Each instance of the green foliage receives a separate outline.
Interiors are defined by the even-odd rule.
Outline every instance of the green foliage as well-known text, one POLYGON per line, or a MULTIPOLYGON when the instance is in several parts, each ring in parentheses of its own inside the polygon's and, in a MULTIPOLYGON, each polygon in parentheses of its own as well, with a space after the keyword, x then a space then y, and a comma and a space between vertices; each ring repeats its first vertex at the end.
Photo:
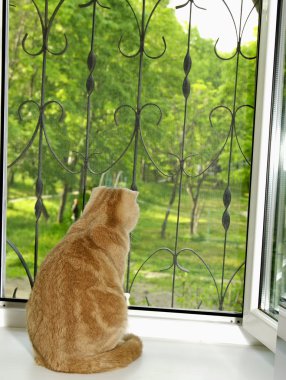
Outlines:
MULTIPOLYGON (((252 142, 253 111, 255 90, 255 60, 245 60, 240 54, 231 60, 220 60, 214 53, 214 41, 202 38, 195 26, 191 32, 190 51, 192 66, 189 76, 191 90, 187 106, 184 153, 186 158, 183 190, 179 229, 178 249, 189 247, 203 257, 211 268, 218 283, 221 277, 224 240, 225 236, 221 223, 221 218, 225 208, 221 197, 229 180, 232 193, 231 222, 227 243, 224 287, 245 257, 246 223, 252 142), (199 227, 197 235, 190 235, 190 219, 195 203, 190 194, 191 189, 199 191, 199 227), (237 112, 234 125, 231 116, 237 112), (201 172, 206 173, 201 184, 201 172)), ((43 152, 43 185, 44 203, 50 215, 49 220, 40 222, 40 259, 63 236, 70 223, 72 198, 80 196, 82 189, 81 174, 86 143, 87 107, 86 81, 90 73, 86 63, 90 49, 92 25, 92 7, 79 8, 80 1, 65 1, 56 17, 49 36, 48 46, 51 51, 60 52, 65 44, 64 33, 68 40, 68 48, 63 55, 47 55, 47 74, 42 83, 42 54, 33 57, 26 55, 20 44, 26 32, 25 48, 31 52, 38 52, 42 45, 41 27, 32 1, 16 1, 10 14, 9 130, 8 157, 10 163, 17 158, 35 131, 39 116, 37 106, 29 102, 21 108, 22 121, 18 119, 17 110, 22 101, 32 100, 39 105, 55 100, 62 105, 65 115, 60 122, 61 108, 53 102, 46 107, 44 117, 45 130, 52 153, 44 135, 43 152), (68 197, 62 225, 58 225, 56 221, 61 202, 60 194, 67 185, 68 197), (75 174, 71 174, 62 169, 55 156, 75 174)), ((142 263, 159 247, 174 249, 177 220, 178 197, 171 207, 165 239, 160 238, 160 233, 179 163, 173 155, 181 156, 185 104, 181 86, 185 76, 182 64, 187 51, 187 36, 185 28, 178 22, 174 10, 168 7, 169 1, 161 1, 153 16, 146 33, 145 48, 148 55, 156 55, 162 53, 164 36, 167 46, 165 54, 156 61, 143 56, 141 107, 147 103, 155 103, 162 111, 162 121, 157 125, 160 113, 155 106, 146 107, 141 113, 141 127, 144 144, 140 140, 137 170, 142 213, 140 223, 132 240, 131 280, 142 263), (174 173, 169 177, 162 176, 150 160, 148 154, 164 173, 174 173)), ((133 167, 133 143, 128 147, 134 128, 135 117, 131 108, 122 108, 118 113, 118 126, 114 121, 114 110, 125 103, 136 109, 138 93, 138 72, 139 56, 132 59, 125 58, 118 52, 118 43, 122 35, 121 48, 126 54, 133 54, 138 50, 140 42, 134 16, 125 0, 106 0, 110 10, 96 6, 95 46, 94 91, 91 96, 91 126, 88 145, 89 165, 95 173, 103 172, 127 149, 122 158, 105 175, 88 173, 87 189, 100 184, 113 185, 118 178, 121 186, 130 187, 133 167)), ((34 190, 38 167, 38 133, 24 157, 9 169, 8 237, 24 252, 27 262, 32 266, 34 222, 34 190)), ((189 274, 176 272, 176 306, 189 308, 217 308, 216 290, 207 269, 194 254, 179 254, 183 266, 191 269, 189 274)), ((146 303, 146 297, 153 306, 169 305, 173 271, 160 272, 161 267, 170 265, 171 254, 160 252, 146 263, 135 282, 133 300, 137 304, 146 303)), ((229 310, 241 311, 243 280, 243 273, 239 272, 229 289, 225 306, 229 310)), ((12 278, 24 275, 16 257, 9 251, 7 258, 7 275, 12 278)), ((248 56, 255 56, 256 44, 243 45, 243 53, 248 56)), ((141 12, 141 1, 131 1, 140 24, 141 12)), ((59 1, 49 0, 49 18, 59 1)), ((147 19, 155 2, 148 0, 146 12, 147 19)), ((44 13, 44 2, 38 2, 40 13, 44 13)))
MULTIPOLYGON (((168 234, 165 239, 161 239, 159 233, 165 210, 165 201, 170 190, 170 185, 140 183, 141 192, 139 202, 141 213, 140 221, 131 238, 132 246, 132 255, 130 280, 132 280, 141 264, 159 247, 168 247, 173 248, 174 234, 176 227, 176 213, 173 209, 169 222, 168 234)), ((189 216, 187 211, 189 201, 187 192, 183 194, 181 220, 180 242, 181 246, 191 246, 208 263, 218 283, 220 282, 222 261, 221 248, 223 241, 223 232, 220 224, 207 222, 210 217, 214 221, 221 216, 220 206, 218 200, 220 194, 218 190, 214 195, 212 190, 205 190, 204 199, 209 199, 209 208, 204 210, 201 216, 201 223, 207 228, 202 228, 203 232, 200 236, 190 237, 188 225, 189 216)), ((180 256, 180 264, 189 270, 189 274, 177 271, 177 280, 175 292, 175 305, 180 308, 196 308, 202 300, 201 308, 215 310, 219 307, 215 288, 205 268, 195 255, 186 252, 180 256)), ((152 306, 170 306, 173 269, 164 272, 160 270, 171 265, 172 257, 166 252, 161 252, 156 255, 143 267, 134 283, 132 291, 132 300, 133 304, 146 306, 146 296, 152 306)), ((33 238, 35 221, 33 215, 34 199, 25 198, 27 191, 19 177, 18 199, 11 200, 8 206, 8 236, 19 247, 32 273, 33 271, 33 238)), ((59 225, 56 221, 57 211, 61 199, 56 196, 45 198, 45 204, 50 214, 49 220, 41 219, 40 228, 40 251, 39 262, 41 263, 45 256, 64 235, 72 222, 71 217, 72 194, 70 194, 67 202, 68 206, 63 223, 59 225)), ((225 285, 244 258, 244 235, 239 232, 233 245, 231 254, 233 258, 227 263, 225 285)), ((240 311, 242 299, 243 270, 230 287, 230 291, 226 296, 225 308, 240 311)), ((7 276, 11 279, 24 276, 24 271, 13 251, 9 249, 7 255, 7 276)), ((239 215, 239 223, 243 226, 246 220, 245 215, 239 215)), ((247 198, 243 197, 241 201, 246 207, 247 198)), ((240 210, 234 210, 235 214, 240 210)))

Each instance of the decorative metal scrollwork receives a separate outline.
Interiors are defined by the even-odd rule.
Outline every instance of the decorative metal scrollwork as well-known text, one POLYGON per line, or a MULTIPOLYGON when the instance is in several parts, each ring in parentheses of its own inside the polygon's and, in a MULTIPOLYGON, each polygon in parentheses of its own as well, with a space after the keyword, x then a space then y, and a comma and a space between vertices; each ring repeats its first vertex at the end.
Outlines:
POLYGON ((217 39, 215 44, 214 47, 214 51, 216 55, 219 59, 225 60, 229 60, 233 59, 236 55, 240 55, 244 58, 250 60, 256 59, 256 56, 250 57, 243 53, 242 49, 242 45, 241 43, 245 29, 247 23, 252 13, 259 2, 259 0, 256 1, 253 6, 246 18, 243 25, 242 24, 243 2, 244 4, 243 0, 241 1, 240 18, 239 27, 238 29, 233 15, 228 5, 225 0, 221 0, 227 9, 228 12, 232 20, 233 25, 235 31, 237 44, 234 53, 229 57, 223 57, 219 54, 217 50, 217 46, 219 42, 219 38, 217 39))
MULTIPOLYGON (((220 112, 226 120, 222 139, 216 148, 216 152, 205 162, 195 174, 192 172, 194 159, 201 156, 198 152, 186 152, 188 118, 190 111, 190 100, 192 96, 192 88, 191 75, 193 67, 192 40, 193 15, 194 7, 200 12, 207 11, 193 0, 189 0, 175 7, 179 9, 185 8, 188 14, 186 42, 181 83, 182 123, 180 131, 179 153, 165 152, 168 157, 174 158, 176 164, 168 171, 160 167, 150 147, 147 128, 142 121, 142 113, 154 114, 157 118, 154 123, 160 129, 165 119, 160 105, 150 101, 142 102, 144 60, 158 60, 167 52, 167 42, 163 35, 160 40, 160 51, 155 53, 146 50, 146 40, 152 19, 162 0, 157 0, 147 17, 146 10, 146 0, 142 0, 142 4, 140 16, 129 0, 125 0, 125 4, 134 21, 138 38, 135 49, 130 52, 125 51, 126 32, 120 36, 118 42, 118 53, 129 60, 138 59, 138 73, 137 77, 136 104, 130 104, 126 101, 117 107, 113 113, 115 126, 121 128, 120 115, 131 112, 134 119, 131 132, 121 148, 120 153, 101 169, 91 164, 91 158, 95 156, 100 159, 102 153, 91 150, 91 132, 94 122, 92 118, 93 104, 92 100, 96 101, 95 71, 97 63, 97 52, 95 48, 95 38, 100 38, 96 33, 98 7, 112 12, 112 8, 96 0, 92 0, 79 5, 81 11, 92 10, 90 21, 91 28, 89 49, 86 62, 88 71, 85 85, 86 101, 86 121, 84 133, 84 147, 72 152, 78 159, 82 167, 78 170, 71 169, 67 163, 60 158, 53 146, 46 125, 46 113, 50 106, 56 106, 58 114, 58 122, 62 121, 65 114, 63 105, 56 99, 46 100, 47 59, 49 55, 57 56, 65 53, 69 46, 67 36, 63 33, 64 46, 57 51, 50 48, 49 41, 53 33, 53 25, 65 0, 59 0, 50 17, 48 10, 49 0, 44 1, 44 12, 41 12, 36 0, 32 0, 42 30, 42 44, 35 52, 28 49, 29 33, 25 34, 22 41, 22 49, 31 57, 42 56, 41 79, 41 94, 38 100, 30 99, 23 101, 18 108, 18 115, 21 122, 24 118, 24 110, 29 107, 37 110, 38 116, 31 136, 19 155, 7 166, 11 168, 23 159, 31 147, 37 143, 37 172, 35 188, 36 200, 34 209, 35 213, 35 229, 34 272, 32 276, 22 254, 15 244, 8 240, 8 244, 18 257, 32 286, 37 272, 38 264, 39 224, 43 211, 43 196, 45 188, 45 179, 43 175, 43 144, 45 143, 52 157, 66 173, 73 175, 82 174, 82 203, 84 208, 86 202, 87 182, 88 175, 97 176, 108 172, 125 157, 126 153, 133 148, 132 168, 130 189, 138 190, 138 159, 140 146, 155 170, 165 179, 175 178, 175 190, 177 201, 174 245, 170 247, 166 246, 157 248, 142 261, 132 278, 131 271, 132 247, 128 259, 126 282, 126 291, 133 293, 136 282, 147 264, 158 254, 162 254, 168 259, 167 265, 159 270, 171 273, 170 291, 171 297, 170 307, 175 308, 176 285, 178 273, 192 273, 192 265, 182 265, 185 256, 195 258, 207 273, 214 290, 218 310, 224 310, 225 298, 232 282, 245 265, 244 261, 227 276, 225 272, 228 249, 229 230, 231 226, 231 205, 234 198, 231 187, 231 167, 233 160, 233 145, 236 143, 245 163, 250 166, 250 160, 244 150, 237 126, 237 115, 244 110, 255 111, 251 104, 238 104, 237 91, 239 72, 238 67, 241 59, 252 60, 256 58, 245 54, 241 43, 247 23, 258 2, 255 3, 243 22, 243 0, 241 2, 239 25, 237 24, 229 6, 225 0, 221 0, 232 22, 237 44, 229 57, 222 56, 218 51, 219 39, 214 43, 214 55, 221 61, 235 60, 235 76, 233 84, 232 104, 219 104, 212 108, 208 114, 207 126, 215 135, 217 126, 215 119, 220 112), (183 248, 179 247, 181 220, 183 184, 185 180, 192 181, 204 176, 216 164, 223 153, 228 155, 226 177, 222 197, 221 222, 220 226, 223 236, 221 271, 218 279, 217 274, 204 257, 191 246, 183 248)), ((146 297, 147 305, 151 304, 146 297)))
POLYGON ((230 116, 230 123, 226 138, 219 150, 208 165, 195 175, 189 174, 185 167, 186 160, 196 155, 196 153, 186 156, 184 152, 186 137, 186 125, 188 105, 188 101, 191 91, 191 86, 188 78, 192 67, 192 60, 190 50, 191 35, 192 15, 192 7, 195 6, 201 10, 205 10, 204 8, 197 6, 193 0, 188 0, 187 2, 176 7, 178 9, 189 6, 189 15, 188 30, 187 49, 183 64, 184 73, 185 75, 182 85, 182 92, 185 104, 184 109, 182 134, 181 143, 181 151, 180 155, 172 154, 178 161, 177 173, 179 177, 178 184, 178 198, 177 219, 175 237, 175 248, 173 249, 166 247, 159 248, 149 255, 147 259, 143 262, 136 272, 127 291, 131 292, 135 281, 146 263, 159 252, 165 252, 172 256, 172 263, 167 267, 162 270, 166 271, 173 269, 172 279, 171 300, 171 307, 174 307, 174 303, 176 276, 177 270, 188 272, 190 271, 180 265, 178 259, 179 255, 183 252, 187 252, 192 255, 196 256, 207 270, 212 280, 217 293, 218 310, 223 310, 225 297, 230 285, 235 277, 244 266, 244 262, 239 265, 225 285, 225 263, 227 251, 227 240, 231 219, 229 210, 232 196, 230 186, 230 166, 232 158, 232 147, 234 138, 236 139, 241 153, 249 166, 250 164, 240 145, 235 122, 237 112, 245 107, 253 109, 253 106, 246 104, 236 107, 236 101, 239 57, 247 59, 254 59, 257 57, 248 57, 241 51, 241 40, 246 24, 255 6, 251 9, 242 27, 242 18, 243 0, 241 5, 240 22, 239 29, 237 27, 230 9, 224 0, 222 0, 228 11, 233 21, 237 39, 237 46, 234 53, 231 57, 225 58, 220 56, 217 51, 217 45, 219 40, 217 40, 214 46, 215 53, 218 58, 224 60, 230 60, 236 57, 237 61, 233 96, 234 102, 233 109, 225 105, 221 105, 217 106, 210 111, 209 118, 211 127, 214 128, 212 120, 213 114, 219 109, 226 110, 230 116), (178 242, 180 223, 181 200, 183 177, 194 178, 201 176, 215 164, 222 153, 226 148, 229 141, 230 143, 228 173, 227 185, 223 195, 223 203, 225 208, 222 217, 222 226, 225 232, 223 248, 223 254, 221 278, 221 283, 219 284, 214 275, 211 269, 200 254, 191 248, 178 249, 178 242))

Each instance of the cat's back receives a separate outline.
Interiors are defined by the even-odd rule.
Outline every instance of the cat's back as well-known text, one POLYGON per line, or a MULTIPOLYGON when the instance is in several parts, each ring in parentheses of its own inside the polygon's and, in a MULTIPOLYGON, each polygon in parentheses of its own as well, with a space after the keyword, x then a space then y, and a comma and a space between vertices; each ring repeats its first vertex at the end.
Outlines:
POLYGON ((116 269, 102 248, 97 245, 95 240, 90 238, 90 236, 84 232, 67 235, 47 256, 42 264, 34 285, 29 301, 27 305, 28 317, 33 318, 32 314, 35 314, 35 318, 39 319, 42 314, 53 323, 52 320, 65 312, 73 305, 72 311, 70 309, 69 315, 75 314, 75 309, 86 309, 92 307, 99 308, 97 307, 103 303, 103 299, 108 300, 108 303, 115 305, 124 302, 122 285, 116 269))
POLYGON ((127 316, 127 309, 122 287, 114 268, 106 259, 104 252, 83 233, 76 236, 69 236, 57 245, 48 255, 43 263, 39 272, 27 306, 27 320, 28 330, 32 341, 45 340, 46 344, 61 345, 66 341, 80 341, 77 335, 86 336, 86 343, 93 344, 92 342, 100 336, 104 337, 107 331, 125 325, 127 316))
POLYGON ((37 276, 29 302, 30 306, 33 302, 33 296, 40 294, 42 305, 48 305, 52 297, 53 304, 63 295, 69 294, 69 299, 75 291, 79 292, 84 291, 92 286, 103 287, 115 286, 117 281, 116 271, 103 249, 96 244, 96 239, 92 239, 86 232, 82 231, 77 233, 69 234, 49 253, 41 265, 40 270, 37 276))

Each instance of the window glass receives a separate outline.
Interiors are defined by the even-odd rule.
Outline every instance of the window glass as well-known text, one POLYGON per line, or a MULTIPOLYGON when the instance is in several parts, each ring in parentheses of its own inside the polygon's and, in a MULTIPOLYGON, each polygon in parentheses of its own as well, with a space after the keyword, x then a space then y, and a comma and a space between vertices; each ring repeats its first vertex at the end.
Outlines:
POLYGON ((101 185, 127 187, 139 190, 140 221, 132 236, 125 285, 133 306, 232 313, 242 313, 244 275, 256 81, 258 18, 259 2, 250 0, 145 1, 107 0, 99 2, 15 0, 10 8, 9 53, 10 57, 9 82, 7 248, 4 284, 6 297, 27 298, 39 265, 47 253, 64 235, 70 225, 79 215, 87 200, 92 187, 101 185))
POLYGON ((285 211, 286 201, 286 99, 285 55, 286 29, 286 21, 285 12, 280 11, 279 32, 277 38, 277 50, 275 75, 275 88, 273 102, 272 135, 269 164, 269 177, 267 193, 267 200, 264 235, 264 251, 263 274, 261 292, 261 309, 276 319, 278 318, 279 304, 281 297, 286 298, 286 215, 285 211))

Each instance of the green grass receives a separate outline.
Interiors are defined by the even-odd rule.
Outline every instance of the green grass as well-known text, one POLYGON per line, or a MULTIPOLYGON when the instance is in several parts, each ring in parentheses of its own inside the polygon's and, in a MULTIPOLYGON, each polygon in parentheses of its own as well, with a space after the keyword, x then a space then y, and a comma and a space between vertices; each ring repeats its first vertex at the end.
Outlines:
MULTIPOLYGON (((222 198, 223 190, 213 188, 210 183, 206 183, 201 195, 204 206, 200 217, 198 235, 190 236, 190 214, 191 204, 190 197, 185 190, 182 195, 179 229, 179 236, 177 250, 184 248, 190 248, 197 253, 186 251, 179 254, 178 263, 190 272, 182 272, 177 266, 175 270, 175 281, 173 285, 173 267, 165 271, 161 270, 172 265, 173 257, 169 252, 162 250, 147 260, 159 247, 166 247, 174 251, 176 233, 178 197, 175 201, 170 214, 165 239, 161 238, 160 233, 171 191, 171 185, 167 183, 141 183, 139 201, 141 211, 140 220, 136 229, 132 235, 132 242, 129 287, 141 264, 146 260, 146 264, 142 267, 133 284, 131 295, 131 303, 138 305, 150 305, 156 307, 170 307, 171 301, 172 286, 174 285, 174 306, 180 308, 218 310, 217 292, 212 279, 206 267, 198 257, 198 255, 203 259, 214 276, 220 293, 221 289, 221 282, 225 235, 221 220, 224 209, 222 198)), ((30 183, 23 184, 15 183, 9 194, 7 221, 7 236, 16 245, 23 255, 31 271, 33 267, 35 218, 34 209, 35 199, 31 198, 30 183)), ((231 223, 227 237, 223 291, 231 277, 245 258, 247 196, 233 190, 230 210, 231 216, 231 223)), ((63 237, 71 223, 71 206, 74 195, 69 195, 63 224, 56 223, 60 200, 60 196, 53 196, 43 201, 51 217, 47 221, 42 217, 40 221, 39 238, 39 264, 56 243, 63 237)), ((224 302, 224 309, 230 311, 241 311, 243 290, 243 267, 233 280, 227 291, 224 302)), ((12 250, 7 249, 7 275, 9 279, 22 277, 26 275, 16 255, 12 250)))

